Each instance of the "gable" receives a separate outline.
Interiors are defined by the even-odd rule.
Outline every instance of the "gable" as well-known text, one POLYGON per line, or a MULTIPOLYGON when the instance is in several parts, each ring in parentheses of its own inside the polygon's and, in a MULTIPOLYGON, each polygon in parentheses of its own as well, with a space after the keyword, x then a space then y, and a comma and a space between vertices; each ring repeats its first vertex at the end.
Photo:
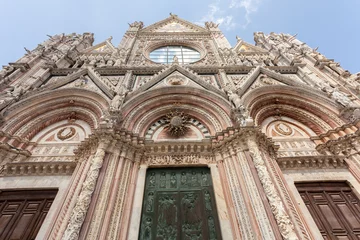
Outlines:
POLYGON ((105 41, 100 43, 96 45, 91 47, 84 50, 84 53, 91 54, 111 53, 109 54, 113 53, 115 51, 115 47, 113 46, 109 40, 107 40, 105 41))
POLYGON ((196 30, 177 21, 172 21, 162 26, 157 29, 156 28, 156 32, 196 32, 196 30))
POLYGON ((260 74, 256 79, 251 85, 249 89, 250 90, 252 90, 260 87, 276 85, 287 85, 275 79, 270 77, 265 74, 260 74))
POLYGON ((104 93, 94 82, 88 75, 84 75, 86 76, 82 76, 60 87, 59 89, 70 88, 78 88, 90 90, 100 94, 101 95, 106 98, 106 96, 104 93))
POLYGON ((115 88, 111 82, 107 79, 103 79, 99 76, 98 76, 96 72, 89 68, 85 69, 82 69, 78 71, 67 76, 57 77, 57 76, 50 78, 48 82, 46 83, 42 89, 42 91, 49 90, 53 90, 63 88, 81 88, 93 91, 99 93, 104 96, 106 96, 111 99, 113 97, 114 93, 113 89, 115 88))
POLYGON ((203 89, 205 89, 204 87, 195 82, 178 71, 175 71, 173 72, 165 78, 160 81, 147 90, 150 90, 164 87, 179 86, 185 86, 203 89))
POLYGON ((265 68, 259 66, 257 67, 248 73, 250 74, 244 76, 241 80, 241 88, 239 88, 237 92, 241 96, 250 91, 256 88, 263 87, 261 86, 282 85, 286 85, 290 86, 308 88, 308 86, 299 82, 299 81, 293 79, 265 68))
POLYGON ((129 94, 129 97, 133 96, 141 92, 161 87, 182 86, 187 86, 197 88, 202 88, 213 92, 221 96, 226 97, 226 94, 222 91, 209 80, 207 80, 183 67, 177 64, 173 64, 168 66, 168 68, 161 70, 159 73, 148 79, 146 81, 143 85, 139 86, 136 90, 129 94))
POLYGON ((236 45, 234 48, 234 51, 239 54, 256 53, 268 53, 267 51, 261 48, 248 43, 242 40, 240 40, 236 45))
POLYGON ((184 33, 186 32, 191 33, 208 32, 208 30, 204 28, 187 21, 180 18, 173 14, 172 14, 167 18, 161 21, 151 25, 141 30, 140 32, 164 33, 177 33, 181 32, 184 33))

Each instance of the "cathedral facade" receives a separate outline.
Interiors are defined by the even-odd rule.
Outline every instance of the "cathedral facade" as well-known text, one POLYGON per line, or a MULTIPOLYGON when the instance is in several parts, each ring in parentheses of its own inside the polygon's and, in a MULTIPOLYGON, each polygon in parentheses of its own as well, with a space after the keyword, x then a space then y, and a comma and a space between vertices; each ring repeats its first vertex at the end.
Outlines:
POLYGON ((238 38, 235 46, 231 46, 216 24, 208 21, 203 28, 171 14, 168 18, 146 27, 141 21, 132 23, 119 44, 114 46, 111 37, 95 46, 93 33, 54 35, 33 50, 26 49, 26 54, 19 60, 4 67, 0 72, 1 147, 0 176, 0 239, 212 239, 358 239, 360 235, 360 147, 359 143, 360 111, 360 73, 353 74, 290 34, 254 33, 255 46, 238 38))

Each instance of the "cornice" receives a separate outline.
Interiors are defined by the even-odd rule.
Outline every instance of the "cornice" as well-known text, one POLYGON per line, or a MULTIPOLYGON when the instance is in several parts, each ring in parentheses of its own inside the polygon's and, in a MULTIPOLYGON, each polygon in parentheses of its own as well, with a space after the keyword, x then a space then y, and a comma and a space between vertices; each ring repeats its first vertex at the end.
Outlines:
POLYGON ((213 148, 215 151, 220 150, 230 144, 240 141, 246 142, 247 139, 251 137, 255 138, 259 146, 267 150, 271 154, 278 150, 279 146, 274 144, 271 138, 267 137, 264 133, 262 133, 260 128, 255 126, 245 127, 229 128, 224 131, 220 133, 217 133, 215 137, 213 137, 212 142, 213 148))
POLYGON ((312 169, 321 169, 344 168, 348 168, 348 167, 345 161, 345 157, 343 156, 328 155, 330 156, 321 155, 323 156, 307 156, 291 157, 277 158, 277 161, 279 165, 282 170, 292 170, 307 169, 305 170, 312 169))
POLYGON ((348 156, 355 153, 359 153, 360 135, 360 119, 356 119, 353 123, 349 124, 345 124, 342 126, 335 129, 330 130, 327 132, 311 138, 317 145, 316 148, 319 152, 324 153, 341 154, 348 156))
POLYGON ((72 175, 77 163, 73 162, 21 162, 19 163, 9 163, 4 166, 0 175, 1 176, 5 176, 9 177, 16 176, 43 176, 66 175, 72 175))

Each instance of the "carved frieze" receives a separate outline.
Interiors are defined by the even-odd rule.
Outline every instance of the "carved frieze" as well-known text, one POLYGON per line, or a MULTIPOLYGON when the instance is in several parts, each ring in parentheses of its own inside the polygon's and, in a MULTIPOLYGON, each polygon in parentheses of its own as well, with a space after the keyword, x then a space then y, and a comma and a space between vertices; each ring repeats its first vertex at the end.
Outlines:
POLYGON ((144 164, 161 166, 159 165, 182 165, 186 166, 186 165, 207 164, 214 163, 214 159, 212 155, 189 154, 188 154, 175 154, 171 155, 149 155, 144 158, 144 164))
POLYGON ((56 175, 71 175, 76 167, 76 162, 40 162, 36 163, 30 162, 23 162, 21 163, 11 163, 4 165, 0 165, 0 176, 35 176, 56 175))
POLYGON ((336 156, 303 156, 299 157, 288 157, 278 158, 277 161, 281 169, 285 170, 306 169, 318 169, 341 168, 347 168, 347 165, 344 159, 344 157, 336 156))

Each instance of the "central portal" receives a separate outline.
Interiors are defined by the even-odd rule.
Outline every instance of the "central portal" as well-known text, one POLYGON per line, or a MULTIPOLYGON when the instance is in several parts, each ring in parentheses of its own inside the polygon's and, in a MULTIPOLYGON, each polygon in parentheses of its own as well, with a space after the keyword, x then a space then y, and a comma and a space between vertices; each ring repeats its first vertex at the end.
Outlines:
POLYGON ((221 239, 220 231, 210 171, 208 168, 160 168, 158 169, 150 169, 147 171, 140 230, 139 239, 144 240, 182 240, 221 239))

